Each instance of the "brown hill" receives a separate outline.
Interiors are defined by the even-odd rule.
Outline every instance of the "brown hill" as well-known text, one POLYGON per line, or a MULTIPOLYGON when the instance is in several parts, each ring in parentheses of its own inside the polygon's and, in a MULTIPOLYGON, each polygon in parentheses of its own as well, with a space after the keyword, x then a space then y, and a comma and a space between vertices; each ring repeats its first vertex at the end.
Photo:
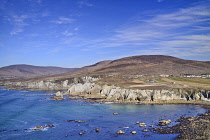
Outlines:
POLYGON ((136 56, 127 57, 119 59, 113 61, 109 60, 99 62, 95 64, 77 69, 70 69, 54 67, 42 67, 26 65, 16 65, 0 68, 0 75, 19 76, 19 77, 24 76, 40 76, 44 75, 43 79, 64 79, 74 77, 89 75, 108 75, 112 74, 125 75, 158 75, 163 74, 167 75, 174 74, 172 75, 187 74, 210 74, 210 61, 202 61, 186 60, 170 56, 160 55, 142 55, 136 56), (47 78, 46 75, 50 75, 47 78))
POLYGON ((145 74, 149 75, 166 74, 201 74, 210 73, 210 62, 208 61, 202 61, 186 60, 170 56, 158 55, 142 55, 140 56, 136 56, 126 57, 121 59, 115 60, 111 62, 105 66, 94 71, 94 73, 101 74, 113 73, 124 74, 145 74))
POLYGON ((55 67, 47 66, 49 67, 41 66, 37 66, 27 65, 21 64, 23 65, 12 65, 0 68, 0 76, 3 77, 33 77, 37 76, 50 75, 59 74, 76 70, 75 68, 67 68, 55 67))
POLYGON ((82 76, 89 75, 110 75, 114 74, 123 75, 159 75, 163 74, 168 75, 174 74, 172 75, 187 74, 205 74, 210 73, 210 61, 202 61, 186 60, 170 56, 160 55, 142 55, 140 56, 135 56, 127 57, 119 59, 112 61, 110 60, 102 61, 92 65, 83 67, 76 70, 72 72, 69 72, 52 76, 50 76, 46 79, 66 79, 66 78, 82 76))
POLYGON ((113 61, 109 60, 104 60, 106 61, 101 61, 92 65, 86 66, 85 66, 74 71, 75 72, 65 73, 66 74, 82 74, 93 73, 97 70, 103 68, 109 64, 109 63, 113 61))

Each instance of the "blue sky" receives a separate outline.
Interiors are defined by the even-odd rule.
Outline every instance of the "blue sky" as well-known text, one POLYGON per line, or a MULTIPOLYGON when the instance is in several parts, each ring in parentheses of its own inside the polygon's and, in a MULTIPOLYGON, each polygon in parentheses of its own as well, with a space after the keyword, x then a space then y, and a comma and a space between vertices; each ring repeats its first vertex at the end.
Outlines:
POLYGON ((112 60, 128 56, 141 55, 153 55, 157 54, 166 55, 170 55, 181 58, 195 60, 210 61, 210 0, 0 0, 0 67, 15 64, 27 64, 45 66, 80 67, 98 62, 104 60, 112 60))

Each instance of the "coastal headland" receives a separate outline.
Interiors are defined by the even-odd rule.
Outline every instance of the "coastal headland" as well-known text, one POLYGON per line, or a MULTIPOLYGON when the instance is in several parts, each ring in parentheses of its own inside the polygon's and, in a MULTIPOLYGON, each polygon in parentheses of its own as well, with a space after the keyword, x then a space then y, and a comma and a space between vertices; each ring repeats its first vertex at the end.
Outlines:
POLYGON ((205 114, 201 114, 198 116, 182 118, 179 119, 179 124, 172 127, 164 127, 160 129, 155 129, 156 132, 163 133, 181 133, 176 139, 203 139, 210 138, 209 125, 210 127, 210 116, 209 112, 210 98, 210 65, 209 61, 204 62, 200 61, 185 60, 169 56, 162 56, 157 55, 153 56, 136 56, 124 58, 112 61, 104 61, 69 72, 51 76, 33 77, 28 78, 24 77, 14 78, 1 78, 0 85, 6 87, 9 89, 44 90, 49 90, 56 91, 55 95, 51 99, 59 100, 66 99, 84 99, 89 102, 98 102, 102 103, 107 102, 128 103, 149 104, 177 104, 181 103, 186 104, 195 104, 200 105, 208 110, 205 114))

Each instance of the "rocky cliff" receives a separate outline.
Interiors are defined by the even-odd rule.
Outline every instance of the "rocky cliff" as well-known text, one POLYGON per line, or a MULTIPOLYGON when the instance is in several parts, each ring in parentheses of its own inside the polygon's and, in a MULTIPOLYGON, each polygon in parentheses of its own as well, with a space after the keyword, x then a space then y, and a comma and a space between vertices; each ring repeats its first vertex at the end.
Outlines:
POLYGON ((55 80, 36 81, 14 82, 7 82, 2 85, 13 89, 18 89, 41 90, 66 90, 68 91, 63 94, 65 94, 73 96, 80 96, 86 98, 97 98, 104 99, 99 101, 104 101, 123 102, 146 103, 158 103, 167 101, 167 102, 184 101, 190 101, 194 100, 205 101, 210 101, 210 90, 187 88, 163 89, 125 89, 117 86, 111 85, 113 86, 105 85, 101 86, 95 83, 95 82, 99 80, 101 78, 96 78, 88 76, 84 76, 86 77, 80 77, 69 79, 64 80, 62 81, 54 79, 55 80))
POLYGON ((75 95, 86 96, 86 98, 91 95, 95 95, 99 98, 99 95, 104 98, 104 101, 125 102, 154 102, 154 103, 162 101, 176 101, 181 100, 186 101, 197 100, 201 100, 210 101, 210 91, 206 90, 186 89, 174 89, 166 90, 168 89, 156 90, 149 90, 129 89, 123 89, 119 87, 113 86, 103 85, 105 86, 100 86, 94 83, 83 83, 85 84, 77 83, 79 84, 75 84, 71 85, 67 92, 65 94, 71 95, 75 95))
POLYGON ((66 90, 75 84, 81 83, 85 83, 97 81, 99 79, 97 78, 90 77, 88 76, 84 76, 86 77, 70 78, 72 79, 62 80, 53 79, 47 80, 35 81, 31 81, 13 82, 4 82, 0 83, 0 86, 4 86, 9 88, 10 89, 20 89, 37 90, 66 90))

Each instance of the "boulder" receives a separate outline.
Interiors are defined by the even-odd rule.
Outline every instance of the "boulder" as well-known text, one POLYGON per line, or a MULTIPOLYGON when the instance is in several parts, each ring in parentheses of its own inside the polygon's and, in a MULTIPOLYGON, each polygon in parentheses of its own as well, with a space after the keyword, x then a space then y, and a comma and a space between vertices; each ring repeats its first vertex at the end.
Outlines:
POLYGON ((37 126, 32 129, 37 130, 43 129, 43 127, 41 126, 37 126))
POLYGON ((55 93, 56 96, 50 98, 50 99, 59 100, 63 100, 64 99, 63 94, 59 91, 55 93))
POLYGON ((171 123, 171 120, 161 120, 160 122, 159 120, 159 125, 162 126, 163 126, 167 125, 171 123))
POLYGON ((96 128, 95 131, 98 132, 101 130, 98 128, 96 128))
POLYGON ((136 134, 136 131, 133 131, 130 133, 135 134, 136 134))
POLYGON ((142 130, 142 132, 149 132, 147 131, 149 130, 146 129, 142 130))
POLYGON ((139 126, 142 127, 146 127, 146 124, 144 123, 139 123, 139 126))
POLYGON ((49 128, 56 127, 53 125, 47 125, 44 127, 49 128))
POLYGON ((120 130, 116 133, 119 134, 124 134, 125 132, 121 130, 120 130))
POLYGON ((59 91, 56 93, 56 97, 60 97, 63 98, 63 94, 59 91))

